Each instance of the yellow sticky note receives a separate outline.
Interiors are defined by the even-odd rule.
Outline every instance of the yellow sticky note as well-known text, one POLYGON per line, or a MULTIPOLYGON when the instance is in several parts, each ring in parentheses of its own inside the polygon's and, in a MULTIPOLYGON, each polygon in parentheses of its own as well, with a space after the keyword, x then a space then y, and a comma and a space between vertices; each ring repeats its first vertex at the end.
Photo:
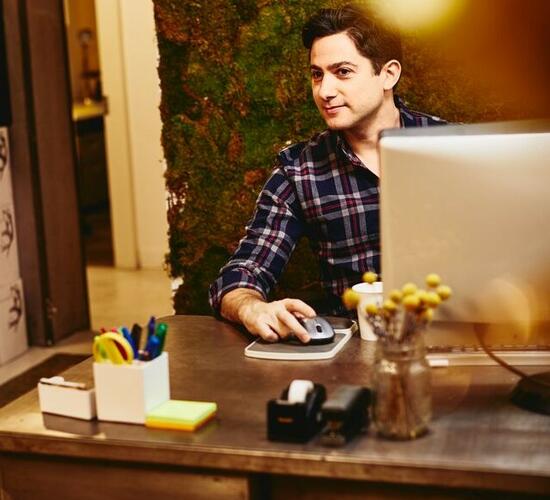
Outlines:
POLYGON ((154 408, 154 409, 147 414, 145 422, 146 427, 180 430, 194 431, 213 417, 215 416, 217 409, 217 404, 212 402, 187 401, 177 400, 170 400, 154 408))

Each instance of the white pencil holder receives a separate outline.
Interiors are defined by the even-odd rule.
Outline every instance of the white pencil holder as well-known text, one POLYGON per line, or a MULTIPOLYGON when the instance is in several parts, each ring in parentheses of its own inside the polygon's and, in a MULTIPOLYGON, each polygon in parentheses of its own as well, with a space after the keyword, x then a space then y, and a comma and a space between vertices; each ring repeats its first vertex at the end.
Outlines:
POLYGON ((143 424, 147 413, 155 407, 169 400, 170 396, 168 352, 163 352, 160 356, 150 361, 136 361, 132 364, 124 364, 118 365, 107 362, 94 362, 93 368, 96 393, 97 415, 99 420, 143 424))

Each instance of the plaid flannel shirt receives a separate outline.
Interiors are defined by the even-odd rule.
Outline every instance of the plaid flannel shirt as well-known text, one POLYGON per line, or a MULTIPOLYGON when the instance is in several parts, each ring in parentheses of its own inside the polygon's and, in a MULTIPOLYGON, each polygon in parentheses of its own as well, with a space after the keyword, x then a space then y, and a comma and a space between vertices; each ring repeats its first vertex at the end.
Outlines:
MULTIPOLYGON (((314 252, 319 258, 321 284, 328 294, 327 303, 332 305, 325 313, 337 314, 342 312, 339 298, 345 289, 360 281, 363 273, 370 270, 380 274, 379 188, 379 178, 368 170, 354 153, 341 134, 335 131, 325 130, 306 142, 297 143, 282 150, 278 156, 278 163, 258 196, 256 208, 236 251, 225 266, 221 268, 218 278, 210 287, 209 299, 214 311, 218 313, 223 295, 236 288, 246 288, 256 290, 266 298, 277 282, 301 236, 307 236, 314 252)), ((422 127, 447 123, 439 118, 407 109, 400 99, 396 98, 402 127, 422 127)))

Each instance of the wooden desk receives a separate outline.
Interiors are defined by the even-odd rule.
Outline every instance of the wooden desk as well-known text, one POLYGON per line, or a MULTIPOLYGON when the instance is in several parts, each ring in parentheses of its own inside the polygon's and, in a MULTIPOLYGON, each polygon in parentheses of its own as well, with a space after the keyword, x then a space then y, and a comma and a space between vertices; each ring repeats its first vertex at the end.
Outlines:
MULTIPOLYGON (((517 378, 498 367, 445 368, 433 370, 435 416, 429 435, 411 442, 395 442, 377 438, 372 432, 342 448, 325 448, 314 440, 305 445, 268 442, 266 438, 265 401, 276 396, 294 378, 310 379, 326 385, 329 392, 341 383, 369 384, 373 347, 355 336, 334 360, 307 362, 268 361, 244 358, 243 351, 249 340, 231 326, 208 317, 178 316, 166 319, 170 327, 167 344, 170 360, 171 393, 173 399, 210 400, 219 403, 219 419, 196 433, 154 430, 137 425, 82 421, 40 413, 35 390, 0 410, 1 485, 8 499, 45 498, 142 498, 155 493, 163 498, 339 498, 525 498, 528 493, 542 495, 550 493, 550 417, 530 413, 510 405, 507 397, 517 378)), ((71 379, 91 381, 91 359, 66 372, 71 379)))

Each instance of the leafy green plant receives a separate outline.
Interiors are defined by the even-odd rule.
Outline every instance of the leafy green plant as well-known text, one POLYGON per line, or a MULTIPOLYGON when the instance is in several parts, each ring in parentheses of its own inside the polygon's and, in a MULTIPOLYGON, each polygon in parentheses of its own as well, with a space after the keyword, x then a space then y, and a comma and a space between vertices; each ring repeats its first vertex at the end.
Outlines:
MULTIPOLYGON (((166 184, 170 195, 168 213, 170 250, 166 258, 170 276, 183 278, 183 282, 176 294, 175 309, 178 313, 208 314, 207 290, 220 268, 236 247, 254 207, 255 200, 273 165, 275 154, 288 143, 305 140, 324 127, 310 96, 308 69, 308 55, 301 42, 301 28, 307 18, 320 7, 343 2, 311 0, 154 0, 160 59, 158 68, 162 95, 160 110, 163 124, 162 141, 167 163, 166 184)), ((486 97, 469 91, 474 86, 458 70, 441 64, 437 51, 410 37, 404 44, 405 73, 399 85, 399 94, 415 108, 438 114, 453 121, 478 121, 498 117, 499 108, 486 97)), ((318 292, 316 260, 306 242, 301 242, 286 271, 275 296, 291 295, 310 301, 318 292)))

